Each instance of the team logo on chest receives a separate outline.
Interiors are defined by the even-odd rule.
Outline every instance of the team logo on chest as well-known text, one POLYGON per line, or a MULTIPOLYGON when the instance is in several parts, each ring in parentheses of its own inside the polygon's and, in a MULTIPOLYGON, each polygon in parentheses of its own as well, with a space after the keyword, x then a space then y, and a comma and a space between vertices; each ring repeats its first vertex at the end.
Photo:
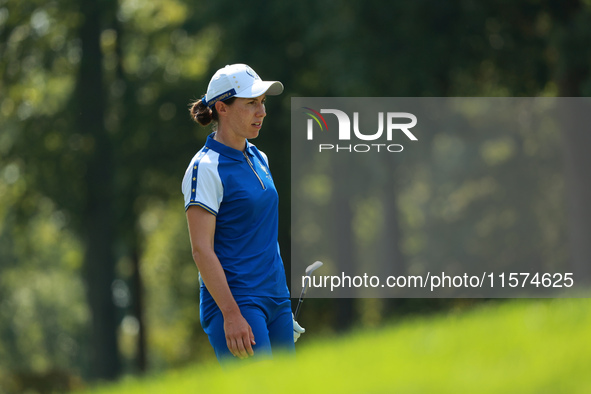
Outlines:
POLYGON ((266 167, 261 161, 257 160, 258 163, 260 168, 262 169, 265 174, 267 178, 270 178, 269 170, 266 167))

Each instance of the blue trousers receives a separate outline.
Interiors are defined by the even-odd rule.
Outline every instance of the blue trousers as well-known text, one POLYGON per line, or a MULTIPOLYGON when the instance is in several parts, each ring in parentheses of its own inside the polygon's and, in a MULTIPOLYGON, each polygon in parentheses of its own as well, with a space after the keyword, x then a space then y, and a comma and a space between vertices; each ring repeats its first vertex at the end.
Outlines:
MULTIPOLYGON (((291 302, 289 298, 276 298, 249 296, 234 296, 243 316, 251 327, 257 344, 253 346, 254 358, 270 358, 273 351, 280 351, 284 353, 295 353, 295 349, 293 337, 293 322, 291 308, 291 302)), ((209 296, 201 298, 200 309, 201 324, 213 347, 217 358, 222 363, 234 357, 228 349, 225 335, 223 315, 214 300, 209 296)))

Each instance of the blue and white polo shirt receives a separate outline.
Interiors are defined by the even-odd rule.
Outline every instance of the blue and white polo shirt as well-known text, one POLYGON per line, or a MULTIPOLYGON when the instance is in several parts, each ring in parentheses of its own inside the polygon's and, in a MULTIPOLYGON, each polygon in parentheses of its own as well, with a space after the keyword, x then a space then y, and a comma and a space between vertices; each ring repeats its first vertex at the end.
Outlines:
MULTIPOLYGON (((186 171, 182 184, 186 210, 193 205, 199 206, 216 216, 216 226, 214 238, 214 250, 224 269, 230 289, 234 295, 249 295, 279 297, 289 297, 284 268, 278 246, 278 195, 268 165, 267 157, 248 141, 244 152, 229 147, 214 140, 213 133, 208 137, 205 145, 193 158, 186 171)), ((209 293, 202 282, 201 289, 203 297, 210 297, 209 293)))

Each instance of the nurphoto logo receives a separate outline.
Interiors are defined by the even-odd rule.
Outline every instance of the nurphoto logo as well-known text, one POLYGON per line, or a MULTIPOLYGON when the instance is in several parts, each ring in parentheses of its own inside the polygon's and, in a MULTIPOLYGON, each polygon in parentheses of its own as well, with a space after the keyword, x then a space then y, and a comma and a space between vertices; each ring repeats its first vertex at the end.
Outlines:
MULTIPOLYGON (((338 123, 338 141, 349 141, 353 140, 370 141, 384 140, 383 135, 385 129, 385 141, 391 142, 394 136, 402 132, 402 134, 412 141, 418 141, 417 137, 409 130, 417 125, 417 119, 414 114, 405 112, 377 112, 378 124, 377 131, 361 131, 359 125, 359 112, 353 112, 353 122, 351 122, 350 117, 343 111, 336 109, 321 109, 318 111, 308 107, 301 107, 307 111, 303 112, 310 117, 307 121, 307 140, 314 140, 315 128, 321 132, 329 132, 328 124, 322 114, 331 114, 335 116, 338 123), (351 129, 354 132, 352 137, 351 129), (407 122, 403 122, 406 118, 407 122)), ((341 144, 336 144, 321 143, 319 146, 319 152, 327 151, 364 153, 366 152, 383 150, 394 153, 403 151, 403 146, 399 144, 382 143, 341 144)))

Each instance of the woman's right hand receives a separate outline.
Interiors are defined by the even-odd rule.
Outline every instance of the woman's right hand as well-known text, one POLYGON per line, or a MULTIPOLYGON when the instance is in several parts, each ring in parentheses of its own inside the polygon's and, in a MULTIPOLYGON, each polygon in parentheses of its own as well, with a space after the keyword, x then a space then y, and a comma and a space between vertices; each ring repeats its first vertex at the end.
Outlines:
POLYGON ((247 358, 254 355, 254 352, 252 346, 256 344, 253 332, 249 324, 239 311, 238 311, 227 314, 224 315, 224 330, 228 348, 233 355, 241 359, 247 358))
POLYGON ((252 347, 255 343, 251 327, 242 315, 238 306, 235 301, 228 285, 226 276, 219 260, 214 250, 214 239, 216 223, 216 217, 208 211, 199 206, 190 206, 186 211, 194 261, 198 268, 205 285, 223 314, 224 320, 224 330, 228 348, 233 355, 240 358, 246 358, 254 354, 252 347))

